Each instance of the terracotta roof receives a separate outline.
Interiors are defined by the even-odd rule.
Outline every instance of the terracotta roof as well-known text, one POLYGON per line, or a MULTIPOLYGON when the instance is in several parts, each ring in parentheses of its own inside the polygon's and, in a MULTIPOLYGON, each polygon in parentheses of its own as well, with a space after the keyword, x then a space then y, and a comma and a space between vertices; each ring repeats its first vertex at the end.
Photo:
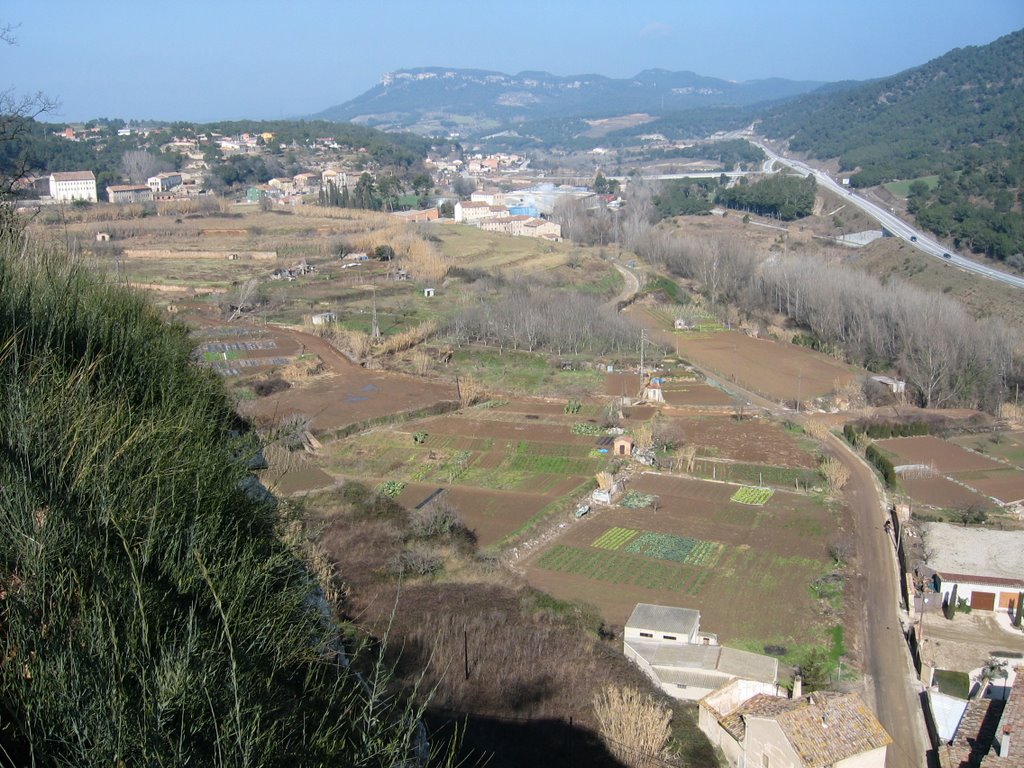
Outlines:
POLYGON ((732 712, 718 720, 721 725, 737 742, 742 743, 745 736, 745 716, 753 716, 771 718, 788 710, 794 704, 790 699, 772 696, 765 694, 759 694, 754 696, 732 712))
POLYGON ((981 762, 982 768, 1021 768, 1024 764, 1024 667, 1017 667, 1015 680, 1006 702, 996 730, 996 739, 1009 738, 1008 755, 997 755, 995 747, 991 748, 981 762))
POLYGON ((796 706, 774 718, 807 768, 824 768, 849 757, 892 744, 892 739, 858 694, 834 694, 819 692, 803 697, 795 702, 796 706))
POLYGON ((978 766, 992 745, 998 722, 1004 707, 1004 702, 1000 700, 977 698, 969 702, 955 734, 945 751, 948 758, 948 764, 953 768, 978 766))
POLYGON ((107 186, 105 190, 110 191, 150 191, 149 187, 145 185, 133 185, 115 185, 107 186))
POLYGON ((758 694, 725 716, 718 718, 719 723, 738 743, 743 743, 748 720, 762 719, 775 721, 806 768, 825 768, 850 757, 889 745, 892 739, 857 693, 845 694, 818 692, 794 700, 758 694))
POLYGON ((55 181, 94 181, 95 177, 92 171, 74 171, 70 172, 56 172, 51 175, 55 181))
POLYGON ((943 581, 950 582, 965 583, 987 585, 1024 589, 1024 580, 1010 578, 990 576, 963 574, 940 571, 936 571, 943 581))

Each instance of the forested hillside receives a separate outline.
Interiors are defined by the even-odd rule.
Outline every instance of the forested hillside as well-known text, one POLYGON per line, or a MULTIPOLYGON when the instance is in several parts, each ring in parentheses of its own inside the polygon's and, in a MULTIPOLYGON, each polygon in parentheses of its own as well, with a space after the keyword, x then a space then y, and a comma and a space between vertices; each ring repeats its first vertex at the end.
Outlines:
POLYGON ((274 176, 295 170, 287 152, 293 144, 307 145, 319 138, 331 138, 343 149, 364 149, 366 158, 376 166, 406 171, 418 167, 432 144, 428 139, 405 133, 387 133, 359 125, 324 122, 284 121, 236 121, 201 124, 178 122, 152 126, 142 133, 136 128, 130 136, 119 136, 117 130, 125 125, 124 120, 101 120, 88 122, 85 128, 98 130, 89 140, 71 141, 58 134, 66 124, 41 122, 25 118, 13 118, 23 123, 12 140, 0 142, 0 177, 17 178, 24 173, 47 174, 60 171, 89 170, 95 172, 101 197, 105 185, 121 183, 126 174, 125 154, 140 150, 152 156, 162 170, 179 169, 184 159, 179 153, 160 149, 175 138, 191 139, 205 135, 208 140, 199 145, 215 176, 227 184, 264 183, 274 176), (257 155, 237 155, 225 158, 209 137, 212 132, 234 137, 244 132, 274 134, 265 154, 257 155))
POLYGON ((4 765, 208 765, 213 766, 408 765, 426 749, 417 713, 388 691, 386 669, 347 653, 341 642, 343 628, 325 594, 330 580, 313 576, 305 550, 281 536, 289 520, 248 473, 258 446, 237 421, 218 378, 194 365, 186 329, 165 325, 140 296, 104 282, 61 254, 26 243, 9 227, 0 239, 0 529, 0 762, 4 765))
POLYGON ((922 224, 942 236, 953 238, 959 246, 1000 259, 1010 259, 1024 250, 1024 223, 1020 211, 1020 190, 1024 174, 1024 29, 999 39, 987 46, 958 49, 917 68, 845 91, 816 93, 771 109, 761 120, 758 130, 770 137, 789 140, 790 149, 820 158, 838 157, 842 171, 857 171, 850 177, 853 186, 866 187, 896 179, 910 179, 940 173, 939 187, 929 194, 919 194, 914 207, 922 224))

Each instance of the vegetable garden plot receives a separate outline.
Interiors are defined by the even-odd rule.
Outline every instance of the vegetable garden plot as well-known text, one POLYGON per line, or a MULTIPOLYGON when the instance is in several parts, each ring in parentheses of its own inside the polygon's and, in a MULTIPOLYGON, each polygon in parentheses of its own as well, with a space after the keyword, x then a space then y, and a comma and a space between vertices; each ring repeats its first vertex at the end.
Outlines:
POLYGON ((759 487, 743 486, 732 495, 731 501, 754 506, 762 506, 770 500, 774 493, 774 489, 759 487))
POLYGON ((712 568, 718 563, 725 546, 719 543, 686 537, 650 532, 645 532, 625 545, 624 551, 655 559, 672 561, 701 567, 712 568))
POLYGON ((650 589, 695 595, 699 593, 706 579, 706 574, 697 569, 686 565, 642 559, 632 555, 599 549, 583 549, 562 545, 557 545, 542 556, 538 563, 541 568, 553 571, 583 576, 589 579, 650 589))
POLYGON ((689 537, 617 527, 607 530, 592 543, 592 547, 613 551, 617 550, 653 559, 664 560, 690 565, 712 568, 717 564, 725 548, 723 544, 689 537))

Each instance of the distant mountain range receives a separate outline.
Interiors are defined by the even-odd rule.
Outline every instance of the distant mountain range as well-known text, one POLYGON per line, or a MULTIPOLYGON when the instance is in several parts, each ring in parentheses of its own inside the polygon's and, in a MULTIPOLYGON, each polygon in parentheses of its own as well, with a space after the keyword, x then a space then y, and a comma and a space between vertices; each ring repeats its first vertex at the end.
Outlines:
POLYGON ((544 72, 524 72, 514 75, 482 70, 428 67, 389 72, 369 91, 349 101, 312 115, 310 119, 356 122, 388 130, 410 130, 421 133, 459 132, 472 133, 539 119, 569 117, 601 118, 634 113, 658 114, 711 107, 736 107, 781 100, 807 93, 825 85, 816 81, 793 81, 776 78, 737 83, 684 71, 646 70, 632 78, 617 79, 596 75, 557 76, 544 72))

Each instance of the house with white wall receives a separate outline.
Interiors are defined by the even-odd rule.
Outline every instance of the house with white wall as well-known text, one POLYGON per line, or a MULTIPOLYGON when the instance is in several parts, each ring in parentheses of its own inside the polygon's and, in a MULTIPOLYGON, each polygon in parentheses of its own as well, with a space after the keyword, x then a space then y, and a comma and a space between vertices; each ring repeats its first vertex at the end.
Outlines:
POLYGON ((459 201, 454 208, 454 218, 457 223, 477 224, 483 219, 509 216, 508 208, 503 205, 491 205, 485 202, 459 201))
POLYGON ((95 174, 91 171, 73 171, 69 172, 57 172, 50 175, 49 180, 50 197, 56 202, 73 202, 77 200, 92 202, 98 202, 95 174))
POLYGON ((122 204, 148 202, 153 201, 153 193, 150 187, 146 185, 112 185, 106 187, 109 203, 122 204))
POLYGON ((748 681, 757 687, 757 691, 773 694, 778 691, 778 660, 772 657, 721 646, 715 634, 700 631, 700 613, 691 609, 640 603, 636 606, 624 629, 624 654, 640 668, 663 692, 677 699, 696 701, 737 679, 748 681))
POLYGON ((179 173, 166 172, 157 174, 147 179, 147 185, 152 191, 154 195, 170 191, 182 184, 182 175, 179 173))
POLYGON ((993 530, 942 523, 925 523, 922 527, 925 544, 929 551, 929 557, 925 571, 931 576, 934 588, 940 593, 943 604, 950 602, 955 587, 957 601, 964 600, 972 610, 999 611, 1015 611, 1020 593, 1024 591, 1024 531, 993 530))
POLYGON ((488 205, 506 205, 504 192, 499 191, 476 191, 471 194, 470 199, 471 202, 482 202, 488 205))

